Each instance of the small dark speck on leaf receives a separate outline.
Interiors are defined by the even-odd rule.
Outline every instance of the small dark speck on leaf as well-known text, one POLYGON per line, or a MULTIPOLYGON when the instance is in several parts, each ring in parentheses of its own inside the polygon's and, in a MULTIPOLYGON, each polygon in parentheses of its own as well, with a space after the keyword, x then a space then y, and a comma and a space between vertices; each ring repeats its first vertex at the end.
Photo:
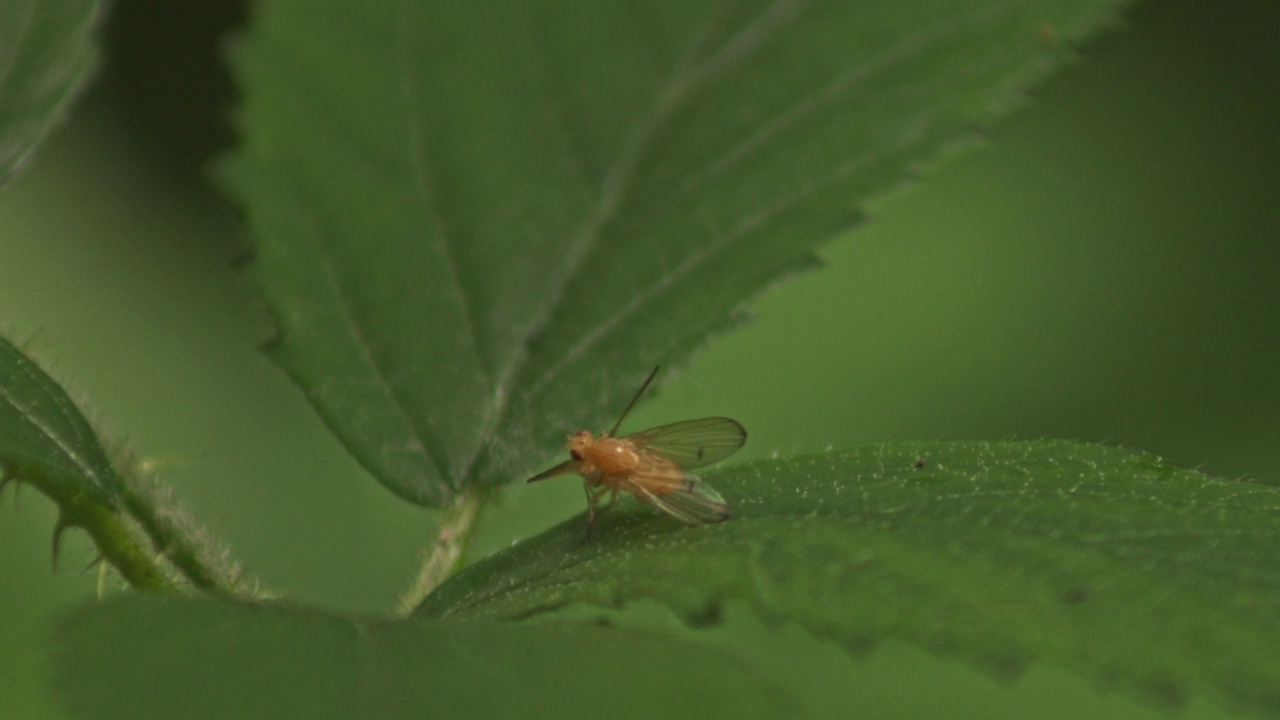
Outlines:
POLYGON ((719 603, 712 603, 702 608, 691 612, 685 615, 684 620, 690 627, 699 628, 715 627, 723 622, 722 609, 719 603))
POLYGON ((1145 684, 1143 688, 1153 701, 1162 706, 1176 710, 1184 708, 1189 700, 1180 682, 1174 679, 1152 679, 1145 684))
POLYGON ((233 253, 229 259, 228 262, 233 269, 243 269, 253 262, 255 255, 254 251, 249 248, 240 248, 233 253))
POLYGON ((1030 665, 1029 658, 1012 650, 1009 654, 992 654, 977 658, 978 664, 984 668, 998 679, 1005 681, 1014 681, 1021 677, 1030 665))
POLYGON ((1066 590, 1062 595, 1062 601, 1067 604, 1074 605, 1086 602, 1091 597, 1091 591, 1088 587, 1075 586, 1066 590))
POLYGON ((916 469, 923 469, 928 465, 928 461, 923 457, 918 457, 913 464, 916 469))
POLYGON ((1036 33, 1042 42, 1051 47, 1058 47, 1062 42, 1062 38, 1056 27, 1048 22, 1041 22, 1036 29, 1036 33))

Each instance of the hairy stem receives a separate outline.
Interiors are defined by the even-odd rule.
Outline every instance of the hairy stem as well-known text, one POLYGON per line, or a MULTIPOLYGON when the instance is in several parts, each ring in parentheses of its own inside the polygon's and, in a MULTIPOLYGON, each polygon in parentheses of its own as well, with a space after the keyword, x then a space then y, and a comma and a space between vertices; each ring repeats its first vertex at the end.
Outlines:
POLYGON ((235 597, 250 598, 256 594, 243 580, 239 566, 229 560, 229 552, 217 542, 180 506, 167 488, 161 485, 139 464, 134 464, 131 472, 121 475, 124 482, 124 508, 141 527, 157 550, 197 589, 207 593, 235 597))
POLYGON ((423 564, 413 584, 397 603, 399 614, 407 616, 420 604, 427 595, 461 567, 464 555, 474 533, 477 521, 490 496, 490 492, 473 487, 463 494, 446 510, 432 546, 426 553, 423 564))
POLYGON ((86 531, 93 540, 103 560, 111 564, 133 588, 151 591, 171 591, 179 589, 174 581, 160 566, 155 555, 136 534, 127 518, 120 512, 94 500, 81 497, 60 500, 37 483, 33 483, 58 503, 60 514, 53 538, 53 550, 56 563, 61 534, 69 527, 79 527, 86 531))
POLYGON ((0 492, 8 482, 26 482, 51 499, 60 510, 51 545, 56 563, 62 535, 70 528, 80 528, 88 534, 96 546, 100 559, 115 568, 131 587, 146 591, 175 591, 189 586, 206 593, 246 598, 258 595, 244 583, 236 566, 227 559, 228 553, 209 537, 163 488, 148 477, 142 477, 136 472, 121 475, 121 499, 116 503, 105 502, 86 493, 70 493, 38 472, 0 474, 0 492))

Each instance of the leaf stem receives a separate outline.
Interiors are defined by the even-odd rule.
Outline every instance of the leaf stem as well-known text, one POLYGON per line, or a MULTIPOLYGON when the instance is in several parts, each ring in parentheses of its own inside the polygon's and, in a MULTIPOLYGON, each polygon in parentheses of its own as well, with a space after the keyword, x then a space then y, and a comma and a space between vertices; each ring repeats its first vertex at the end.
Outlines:
POLYGON ((432 546, 426 553, 423 564, 409 590, 402 595, 397 604, 398 614, 407 616, 438 586, 462 566, 464 554, 469 546, 479 517, 491 494, 488 490, 473 486, 466 491, 446 510, 432 546))
POLYGON ((60 498, 37 482, 32 482, 57 503, 61 512, 53 537, 53 549, 56 562, 61 533, 70 527, 79 527, 86 531, 94 542, 102 559, 111 564, 132 587, 142 590, 163 592, 178 590, 174 580, 159 565, 155 556, 137 535, 128 519, 119 511, 93 499, 81 496, 71 499, 60 498))
POLYGON ((68 528, 82 528, 94 542, 101 560, 112 565, 133 588, 146 591, 177 591, 186 585, 178 578, 178 573, 196 589, 207 593, 233 597, 250 598, 262 594, 242 581, 238 566, 227 559, 229 554, 181 508, 168 491, 134 466, 131 472, 121 473, 121 494, 115 503, 105 502, 87 493, 71 493, 57 483, 50 482, 39 472, 9 473, 0 479, 0 490, 9 481, 29 483, 57 505, 59 514, 52 541, 55 564, 62 536, 68 528))

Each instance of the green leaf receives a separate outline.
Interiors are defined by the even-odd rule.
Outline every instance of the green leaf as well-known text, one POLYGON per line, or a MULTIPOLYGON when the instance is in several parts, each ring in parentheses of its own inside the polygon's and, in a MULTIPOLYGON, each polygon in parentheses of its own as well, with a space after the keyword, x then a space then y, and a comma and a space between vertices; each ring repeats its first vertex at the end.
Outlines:
POLYGON ((103 449, 91 427, 62 388, 6 339, 0 337, 0 464, 8 475, 30 481, 59 502, 72 503, 80 496, 111 506, 119 505, 122 495, 121 485, 103 449))
MULTIPOLYGON (((53 537, 53 551, 56 557, 61 536, 68 527, 80 527, 90 534, 102 556, 134 587, 151 590, 172 589, 173 583, 157 565, 155 552, 143 546, 121 508, 155 513, 146 499, 124 487, 89 423, 60 386, 6 339, 0 336, 0 487, 13 480, 29 482, 58 505, 60 515, 53 537)), ((178 555, 186 559, 185 546, 178 548, 178 555)))
POLYGON ((529 618, 577 603, 614 607, 642 598, 664 602, 693 625, 714 622, 725 600, 744 599, 768 622, 793 621, 856 652, 892 637, 970 660, 1004 675, 1016 675, 1034 661, 1057 665, 1167 705, 1179 705, 1195 693, 1280 717, 1280 488, 1220 479, 1167 465, 1151 455, 1100 446, 1047 442, 904 444, 746 463, 705 475, 731 504, 734 518, 720 525, 690 528, 629 501, 600 518, 593 541, 583 545, 585 521, 581 516, 465 570, 438 588, 418 610, 417 617, 529 618))
POLYGON ((225 168, 228 186, 244 205, 256 239, 254 271, 281 328, 273 353, 349 449, 386 486, 411 502, 442 505, 471 483, 502 483, 526 475, 570 429, 605 426, 654 364, 678 365, 708 339, 740 320, 742 305, 777 279, 813 264, 812 249, 858 221, 860 202, 894 188, 977 129, 1022 103, 1024 90, 1070 56, 1066 47, 1113 21, 1119 0, 1038 0, 1031 2, 725 2, 676 0, 642 3, 304 1, 263 3, 239 58, 244 146, 225 168))
POLYGON ((719 652, 664 636, 586 626, 357 619, 298 608, 127 597, 82 610, 58 628, 54 681, 69 709, 78 717, 106 719, 152 717, 215 718, 733 718, 771 718, 790 715, 786 701, 759 677, 719 652))
POLYGON ((64 116, 71 102, 85 84, 97 61, 96 30, 103 9, 99 0, 0 0, 0 187, 7 183, 22 167, 48 133, 64 116))

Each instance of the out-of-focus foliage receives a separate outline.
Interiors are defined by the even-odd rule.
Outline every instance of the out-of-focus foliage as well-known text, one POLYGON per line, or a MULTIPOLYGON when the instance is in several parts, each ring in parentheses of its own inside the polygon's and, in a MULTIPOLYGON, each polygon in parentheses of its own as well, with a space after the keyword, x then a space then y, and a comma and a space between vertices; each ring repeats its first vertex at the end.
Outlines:
POLYGON ((101 7, 99 0, 0 0, 0 188, 8 183, 25 164, 53 127, 59 124, 95 66, 98 54, 96 33, 101 7))

